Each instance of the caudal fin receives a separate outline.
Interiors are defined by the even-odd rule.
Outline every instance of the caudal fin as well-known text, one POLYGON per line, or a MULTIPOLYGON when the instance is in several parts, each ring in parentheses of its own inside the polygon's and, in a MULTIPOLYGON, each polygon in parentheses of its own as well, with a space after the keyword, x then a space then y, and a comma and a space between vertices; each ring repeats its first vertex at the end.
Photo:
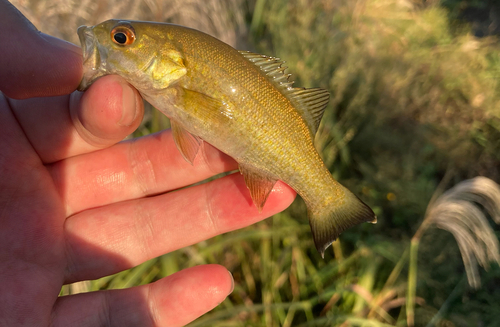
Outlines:
POLYGON ((319 208, 313 205, 308 205, 308 212, 309 220, 316 248, 323 258, 326 249, 343 231, 360 223, 365 222, 369 222, 376 223, 377 219, 375 215, 371 209, 357 197, 345 188, 339 185, 345 195, 342 199, 336 200, 326 207, 319 208))

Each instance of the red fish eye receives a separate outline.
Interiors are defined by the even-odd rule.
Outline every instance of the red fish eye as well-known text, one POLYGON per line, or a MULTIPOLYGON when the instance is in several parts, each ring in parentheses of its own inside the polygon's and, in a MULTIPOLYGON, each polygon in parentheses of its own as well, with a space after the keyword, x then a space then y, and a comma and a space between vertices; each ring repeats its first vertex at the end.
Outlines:
POLYGON ((118 44, 119 45, 128 45, 132 44, 135 40, 135 34, 132 28, 127 26, 116 26, 111 32, 111 37, 114 43, 118 44))

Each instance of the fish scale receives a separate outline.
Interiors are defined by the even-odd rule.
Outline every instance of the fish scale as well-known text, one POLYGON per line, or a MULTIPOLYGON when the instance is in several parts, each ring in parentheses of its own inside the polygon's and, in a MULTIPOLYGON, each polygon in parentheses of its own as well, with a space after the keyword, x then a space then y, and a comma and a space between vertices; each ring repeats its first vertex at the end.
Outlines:
POLYGON ((146 22, 110 20, 91 27, 80 26, 78 33, 83 47, 84 63, 84 76, 78 89, 84 90, 101 76, 112 74, 120 75, 136 88, 146 100, 171 119, 173 135, 178 149, 187 161, 192 163, 199 152, 203 151, 202 142, 207 142, 234 158, 238 162, 251 196, 258 210, 262 209, 268 196, 277 180, 281 180, 291 186, 304 200, 308 210, 308 216, 316 248, 324 257, 324 251, 345 229, 362 222, 376 222, 376 218, 371 209, 333 178, 323 163, 313 144, 313 138, 329 99, 328 92, 318 88, 308 89, 292 87, 289 74, 284 73, 286 68, 279 59, 234 49, 228 45, 202 32, 177 25, 146 22))

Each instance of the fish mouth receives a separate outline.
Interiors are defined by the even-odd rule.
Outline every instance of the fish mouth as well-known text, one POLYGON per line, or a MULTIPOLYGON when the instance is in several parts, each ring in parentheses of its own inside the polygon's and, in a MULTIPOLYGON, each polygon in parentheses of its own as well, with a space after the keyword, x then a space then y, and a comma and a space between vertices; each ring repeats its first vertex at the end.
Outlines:
POLYGON ((77 89, 80 91, 84 91, 98 78, 106 74, 105 68, 103 64, 107 54, 105 49, 100 46, 96 38, 92 27, 84 26, 80 26, 77 31, 82 48, 83 58, 83 77, 77 89))

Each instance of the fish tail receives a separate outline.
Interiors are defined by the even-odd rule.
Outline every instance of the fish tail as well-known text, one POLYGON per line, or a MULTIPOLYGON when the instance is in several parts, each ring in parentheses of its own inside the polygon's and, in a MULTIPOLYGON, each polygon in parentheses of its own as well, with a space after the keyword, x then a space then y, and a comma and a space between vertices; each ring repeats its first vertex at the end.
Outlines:
POLYGON ((326 248, 345 230, 353 226, 363 222, 369 222, 376 223, 377 219, 372 210, 356 196, 348 190, 339 184, 337 184, 335 194, 341 196, 333 197, 330 204, 320 206, 307 204, 308 210, 309 221, 313 236, 316 248, 323 258, 326 248))

